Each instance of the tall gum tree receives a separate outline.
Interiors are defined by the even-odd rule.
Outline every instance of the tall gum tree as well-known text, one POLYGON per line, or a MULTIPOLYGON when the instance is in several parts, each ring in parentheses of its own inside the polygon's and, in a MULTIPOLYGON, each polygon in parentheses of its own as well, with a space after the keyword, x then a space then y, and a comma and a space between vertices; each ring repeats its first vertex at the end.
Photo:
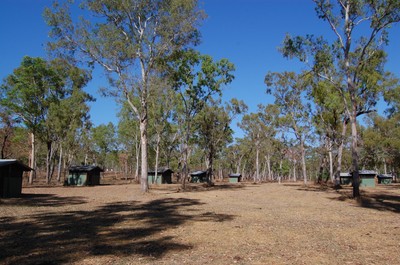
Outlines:
POLYGON ((196 119, 199 145, 201 149, 204 149, 206 164, 208 175, 208 179, 211 184, 214 176, 214 161, 226 146, 233 140, 232 136, 233 132, 230 126, 231 122, 239 115, 247 111, 247 107, 243 101, 234 98, 223 106, 220 99, 214 100, 210 100, 208 103, 199 114, 196 119))
POLYGON ((305 155, 306 151, 306 142, 310 137, 309 135, 311 131, 311 106, 309 102, 305 102, 305 94, 309 86, 307 78, 307 74, 302 74, 298 75, 292 72, 285 72, 281 73, 268 73, 265 78, 265 83, 267 86, 267 92, 272 93, 275 98, 275 105, 279 107, 281 113, 280 114, 278 120, 279 127, 280 127, 285 131, 293 132, 298 143, 300 149, 303 180, 304 178, 304 184, 307 184, 307 175, 305 155))
MULTIPOLYGON (((62 118, 62 113, 67 111, 63 102, 77 103, 80 107, 92 98, 81 90, 82 88, 90 78, 84 71, 59 60, 55 60, 48 62, 41 58, 34 58, 26 56, 23 59, 20 66, 14 70, 13 74, 8 76, 1 87, 1 105, 6 107, 15 117, 19 117, 21 121, 31 133, 32 139, 32 144, 30 166, 35 169, 35 156, 36 138, 46 144, 47 149, 46 166, 46 179, 49 183, 52 177, 54 152, 54 145, 68 129, 72 122, 71 118, 81 119, 86 113, 81 113, 75 116, 76 112, 69 112, 69 120, 62 118), (82 99, 78 101, 75 95, 81 93, 82 99)), ((31 174, 29 180, 30 184, 33 180, 33 175, 31 174)))
POLYGON ((181 156, 182 186, 185 190, 186 181, 189 171, 188 163, 189 157, 189 147, 192 130, 192 126, 193 120, 205 106, 206 102, 211 99, 213 95, 217 94, 221 95, 223 86, 231 83, 234 78, 233 73, 235 69, 234 65, 226 59, 214 61, 212 57, 208 55, 203 55, 196 51, 191 50, 177 53, 172 56, 170 62, 164 63, 164 68, 167 69, 168 75, 171 85, 177 93, 180 100, 180 104, 178 104, 176 118, 178 122, 181 135, 181 156))
POLYGON ((316 38, 312 35, 292 37, 287 35, 282 48, 284 57, 296 57, 309 65, 318 78, 330 81, 340 96, 345 110, 344 120, 348 120, 350 125, 352 138, 351 142, 353 177, 353 198, 360 198, 359 183, 359 177, 357 117, 362 114, 370 112, 372 107, 376 104, 379 93, 384 87, 384 83, 388 76, 383 69, 386 55, 383 49, 388 43, 388 29, 400 21, 400 2, 396 0, 339 0, 335 1, 325 0, 314 0, 316 12, 319 18, 326 22, 333 34, 331 39, 327 40, 322 37, 316 38))
POLYGON ((70 59, 87 62, 91 65, 97 64, 103 68, 109 77, 111 88, 108 92, 113 95, 125 98, 139 122, 141 146, 141 186, 142 192, 147 192, 148 148, 147 130, 148 124, 148 97, 152 87, 151 78, 157 71, 157 64, 159 60, 182 48, 198 43, 199 35, 197 28, 204 15, 198 8, 197 0, 134 0, 130 1, 100 0, 84 0, 80 6, 83 10, 82 15, 79 20, 74 20, 70 13, 70 4, 61 5, 57 3, 45 10, 45 18, 51 29, 51 36, 54 40, 49 46, 50 50, 59 51, 59 56, 67 55, 70 59), (139 98, 138 102, 132 99, 139 98))

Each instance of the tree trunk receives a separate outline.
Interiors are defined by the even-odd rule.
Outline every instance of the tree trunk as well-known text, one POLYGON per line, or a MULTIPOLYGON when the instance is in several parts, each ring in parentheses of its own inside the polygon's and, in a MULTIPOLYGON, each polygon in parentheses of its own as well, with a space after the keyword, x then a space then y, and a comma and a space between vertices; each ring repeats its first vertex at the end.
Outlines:
POLYGON ((334 178, 333 167, 333 163, 332 148, 330 148, 328 152, 329 164, 329 170, 331 182, 334 183, 334 179, 336 178, 334 178))
POLYGON ((35 164, 36 164, 35 157, 35 138, 34 133, 31 133, 31 151, 30 162, 29 167, 33 169, 29 174, 29 184, 33 184, 33 180, 35 176, 36 169, 35 164))
POLYGON ((54 166, 53 168, 53 157, 54 155, 53 144, 52 142, 48 142, 46 143, 47 147, 46 165, 46 183, 49 184, 52 178, 54 166))
POLYGON ((256 179, 259 180, 259 149, 257 145, 256 150, 256 173, 254 178, 254 182, 256 182, 256 179))
POLYGON ((304 180, 304 184, 307 185, 307 175, 306 164, 305 155, 304 140, 301 140, 300 143, 302 164, 302 172, 304 180))
POLYGON ((61 178, 61 172, 62 160, 63 152, 61 142, 60 145, 60 149, 58 165, 57 178, 57 182, 60 182, 61 178))
POLYGON ((155 169, 155 177, 154 182, 157 183, 158 173, 158 168, 159 152, 159 146, 161 138, 160 134, 157 134, 156 147, 155 169))
POLYGON ((147 121, 148 123, 147 116, 147 110, 145 109, 142 111, 144 112, 144 116, 140 121, 140 126, 141 146, 141 175, 140 179, 141 187, 141 191, 144 193, 148 192, 148 183, 147 179, 148 175, 148 162, 147 145, 148 141, 147 136, 147 121))
POLYGON ((181 179, 182 189, 185 190, 186 188, 186 181, 188 177, 189 173, 188 163, 189 153, 189 146, 190 130, 191 126, 190 121, 190 117, 187 113, 186 117, 187 125, 185 132, 183 147, 183 156, 182 175, 182 181, 181 179))
POLYGON ((360 185, 359 176, 358 153, 357 146, 358 139, 357 138, 357 131, 356 114, 355 109, 352 114, 353 114, 350 121, 351 121, 352 142, 351 146, 352 152, 352 156, 353 176, 353 197, 355 198, 360 198, 359 183, 360 185))
POLYGON ((279 172, 280 170, 278 177, 278 182, 280 185, 282 176, 283 175, 282 170, 283 159, 280 160, 279 169, 280 169, 279 172))
POLYGON ((340 142, 338 149, 337 162, 337 168, 335 174, 335 186, 337 189, 340 185, 340 177, 342 161, 342 157, 344 145, 344 140, 346 135, 347 125, 347 121, 346 117, 343 121, 342 126, 342 130, 340 142))
POLYGON ((271 182, 273 180, 272 176, 271 165, 271 159, 270 154, 267 154, 266 158, 268 173, 268 177, 271 182))
POLYGON ((136 139, 135 143, 136 149, 136 161, 135 176, 135 180, 138 181, 139 179, 139 167, 140 155, 141 151, 140 144, 137 140, 137 134, 135 138, 136 139))
POLYGON ((387 159, 383 158, 384 172, 385 176, 387 173, 387 165, 386 160, 387 159))

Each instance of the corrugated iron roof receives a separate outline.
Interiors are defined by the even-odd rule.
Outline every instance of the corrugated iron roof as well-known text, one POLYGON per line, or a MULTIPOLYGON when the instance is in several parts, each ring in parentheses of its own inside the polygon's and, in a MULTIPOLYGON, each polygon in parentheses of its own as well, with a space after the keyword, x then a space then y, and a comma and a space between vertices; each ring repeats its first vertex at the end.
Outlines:
POLYGON ((0 167, 8 166, 9 165, 16 164, 21 167, 24 171, 29 171, 33 170, 33 169, 27 166, 21 162, 16 159, 0 159, 0 167))
POLYGON ((88 172, 92 171, 96 169, 99 169, 100 172, 103 172, 104 170, 98 166, 88 165, 83 165, 79 166, 71 166, 69 167, 69 171, 74 172, 88 172))
POLYGON ((193 176, 201 175, 206 173, 206 171, 193 171, 195 172, 191 172, 190 175, 193 176))
MULTIPOLYGON (((161 167, 163 168, 158 168, 157 170, 157 174, 161 174, 167 172, 167 171, 171 171, 171 173, 174 173, 174 171, 173 171, 169 168, 165 168, 161 167)), ((155 170, 148 170, 148 174, 155 174, 155 170)))

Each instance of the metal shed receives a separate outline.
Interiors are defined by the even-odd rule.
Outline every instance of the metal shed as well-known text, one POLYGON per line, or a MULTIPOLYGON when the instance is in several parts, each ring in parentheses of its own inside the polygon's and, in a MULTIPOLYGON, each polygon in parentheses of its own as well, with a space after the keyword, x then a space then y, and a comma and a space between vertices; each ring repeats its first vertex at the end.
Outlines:
POLYGON ((207 171, 195 171, 190 173, 190 182, 193 183, 199 183, 208 182, 207 171))
POLYGON ((174 173, 171 169, 167 168, 161 168, 157 169, 157 181, 155 178, 155 170, 153 171, 148 171, 148 184, 171 184, 172 182, 172 174, 174 173))
POLYGON ((76 186, 98 185, 100 184, 100 173, 104 171, 104 170, 97 166, 71 166, 69 169, 69 174, 65 184, 67 185, 76 186))
POLYGON ((22 192, 22 177, 24 171, 31 171, 32 169, 15 159, 0 159, 0 197, 3 198, 19 197, 22 192))
POLYGON ((229 182, 232 183, 236 183, 241 182, 242 175, 239 173, 235 173, 233 174, 229 174, 229 182))
POLYGON ((344 173, 340 173, 340 184, 343 185, 348 185, 352 184, 352 174, 348 172, 342 172, 344 173))
POLYGON ((378 176, 378 184, 391 184, 393 179, 393 176, 389 174, 381 174, 379 175, 378 176))
POLYGON ((375 176, 376 178, 378 174, 376 171, 370 170, 360 170, 359 173, 360 183, 360 187, 375 187, 375 176))

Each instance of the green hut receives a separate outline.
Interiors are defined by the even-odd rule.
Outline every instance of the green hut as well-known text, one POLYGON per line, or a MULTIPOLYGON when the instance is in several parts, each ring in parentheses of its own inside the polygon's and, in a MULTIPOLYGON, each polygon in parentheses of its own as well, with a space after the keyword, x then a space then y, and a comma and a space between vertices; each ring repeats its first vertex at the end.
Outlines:
POLYGON ((378 176, 378 184, 386 184, 384 185, 390 184, 392 183, 393 177, 391 174, 381 174, 379 175, 378 176))
POLYGON ((377 176, 378 175, 376 171, 370 170, 361 170, 360 172, 359 170, 360 187, 375 187, 375 179, 377 176))
POLYGON ((190 182, 193 183, 201 183, 208 182, 207 171, 195 171, 190 173, 190 182))
POLYGON ((174 173, 171 169, 167 168, 161 168, 157 169, 157 181, 155 178, 155 170, 153 171, 148 171, 148 184, 171 184, 172 182, 172 174, 174 173))
POLYGON ((15 159, 0 159, 0 198, 6 198, 17 197, 21 196, 22 190, 22 179, 24 171, 31 171, 32 169, 15 159))
POLYGON ((97 166, 71 166, 69 169, 69 174, 65 184, 69 186, 69 185, 74 186, 100 185, 100 174, 104 170, 97 166))
POLYGON ((237 183, 241 181, 242 175, 240 173, 236 173, 234 174, 229 174, 229 183, 237 183))
POLYGON ((343 185, 348 185, 352 184, 352 174, 348 172, 342 172, 344 173, 340 173, 340 184, 343 185))

